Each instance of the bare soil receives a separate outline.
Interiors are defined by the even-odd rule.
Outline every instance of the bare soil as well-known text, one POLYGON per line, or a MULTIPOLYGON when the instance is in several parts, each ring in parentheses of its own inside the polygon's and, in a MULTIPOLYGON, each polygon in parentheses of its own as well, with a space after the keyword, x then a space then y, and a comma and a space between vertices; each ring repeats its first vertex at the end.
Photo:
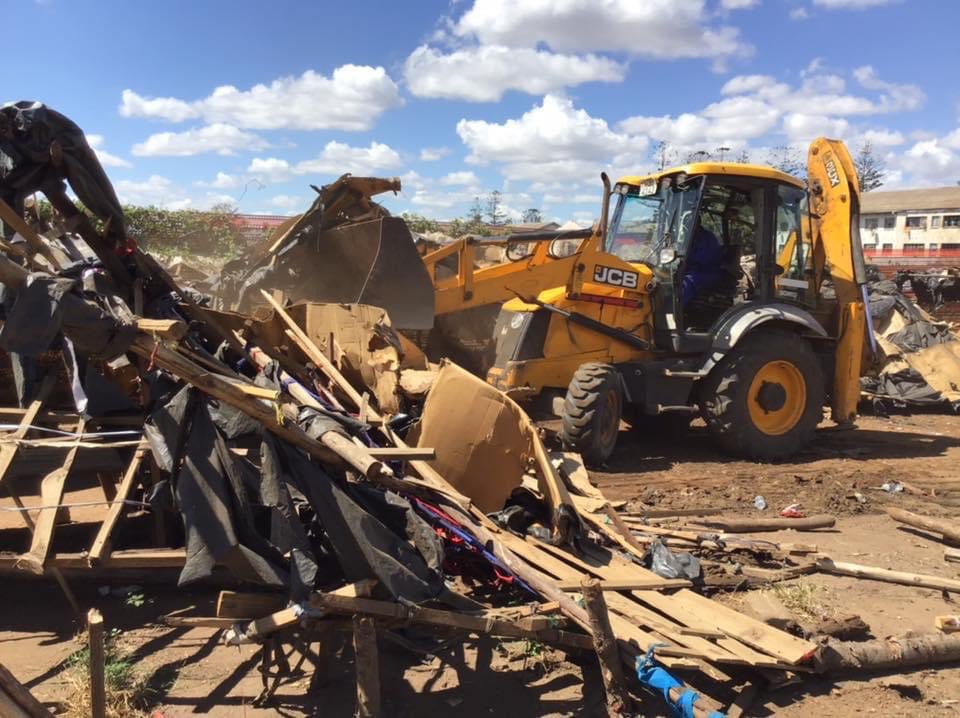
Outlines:
MULTIPOLYGON (((884 505, 896 505, 932 515, 954 516, 960 499, 960 418, 935 413, 862 419, 855 431, 821 429, 812 448, 789 462, 761 464, 728 459, 716 453, 702 425, 679 437, 645 436, 626 430, 608 467, 591 475, 609 498, 627 500, 629 508, 724 508, 729 516, 772 516, 788 504, 800 503, 807 514, 825 512, 839 517, 835 529, 810 533, 783 532, 762 537, 814 543, 834 559, 958 578, 960 565, 943 563, 943 544, 929 535, 898 525, 881 512, 884 505), (907 492, 892 495, 878 488, 887 481, 907 482, 907 492), (769 507, 761 513, 752 505, 756 495, 763 495, 769 507)), ((309 662, 279 689, 272 704, 257 708, 251 704, 262 688, 257 646, 227 647, 219 643, 216 630, 169 628, 156 624, 160 614, 193 606, 193 615, 214 615, 215 589, 175 590, 175 575, 155 576, 156 582, 141 582, 146 603, 137 608, 118 596, 100 596, 99 584, 77 580, 73 584, 83 606, 98 606, 151 685, 154 716, 351 716, 354 702, 352 650, 346 633, 335 638, 324 665, 317 669, 309 662)), ((448 715, 605 716, 598 672, 592 655, 570 656, 523 642, 501 642, 487 639, 428 644, 420 634, 406 637, 425 652, 414 652, 385 637, 380 642, 385 716, 448 715)), ((960 710, 960 667, 940 667, 879 675, 809 680, 761 694, 747 715, 852 716, 867 713, 881 716, 956 715, 960 710)), ((79 626, 55 584, 40 580, 4 578, 0 583, 0 659, 44 701, 69 701, 67 658, 79 647, 74 638, 79 626)), ((878 637, 933 631, 933 616, 960 612, 957 603, 936 591, 819 574, 789 582, 781 591, 797 590, 804 598, 802 611, 821 616, 858 613, 878 637)), ((663 704, 653 697, 642 704, 643 715, 665 715, 663 704)), ((732 593, 717 599, 741 607, 742 594, 732 593)), ((108 581, 114 588, 132 581, 108 581)))

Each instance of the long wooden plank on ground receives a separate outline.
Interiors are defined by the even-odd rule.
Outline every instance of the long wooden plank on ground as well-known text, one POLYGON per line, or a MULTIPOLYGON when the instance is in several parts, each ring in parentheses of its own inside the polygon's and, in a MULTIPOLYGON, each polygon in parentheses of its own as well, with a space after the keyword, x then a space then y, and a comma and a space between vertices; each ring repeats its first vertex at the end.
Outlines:
POLYGON ((119 488, 97 533, 87 559, 92 566, 110 555, 110 536, 120 516, 128 496, 135 482, 138 470, 141 463, 149 450, 149 444, 145 437, 135 451, 132 459, 121 481, 119 488))
POLYGON ((68 451, 61 466, 48 473, 41 481, 40 491, 42 508, 37 516, 29 551, 24 556, 24 565, 34 574, 43 575, 44 566, 53 538, 54 530, 59 509, 57 508, 63 499, 65 484, 80 446, 80 441, 85 425, 85 420, 81 418, 75 426, 77 436, 72 447, 68 451))
MULTIPOLYGON (((39 414, 47 397, 52 389, 55 379, 54 374, 48 374, 43 381, 36 398, 32 401, 24 413, 19 426, 9 438, 13 440, 23 439, 29 431, 31 426, 39 414)), ((5 484, 8 492, 18 508, 24 509, 24 505, 6 475, 10 467, 18 453, 19 447, 15 440, 10 443, 0 444, 0 482, 5 484)), ((20 515, 29 529, 33 530, 34 522, 26 511, 19 511, 20 515)))

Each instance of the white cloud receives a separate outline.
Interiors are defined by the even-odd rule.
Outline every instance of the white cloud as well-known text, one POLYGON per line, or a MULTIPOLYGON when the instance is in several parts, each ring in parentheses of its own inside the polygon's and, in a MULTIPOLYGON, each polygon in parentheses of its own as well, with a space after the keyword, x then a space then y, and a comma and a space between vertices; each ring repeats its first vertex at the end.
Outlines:
POLYGON ((373 141, 368 147, 355 147, 335 141, 327 143, 322 151, 317 157, 299 162, 292 165, 286 160, 275 158, 254 158, 248 167, 247 172, 274 182, 284 181, 294 175, 340 175, 346 173, 357 175, 366 175, 399 167, 403 164, 399 153, 387 145, 373 141))
POLYGON ((920 141, 903 153, 888 160, 888 166, 891 170, 904 173, 909 176, 909 185, 915 187, 922 186, 955 185, 960 179, 960 155, 956 151, 960 142, 952 146, 952 137, 956 132, 944 138, 920 141))
POLYGON ((256 151, 264 149, 270 145, 263 139, 252 133, 241 130, 233 125, 222 123, 216 123, 202 127, 181 132, 164 132, 151 135, 142 143, 134 145, 131 152, 137 156, 192 156, 212 152, 221 155, 231 155, 238 151, 256 151))
POLYGON ((848 133, 850 128, 849 122, 844 119, 831 117, 821 114, 791 113, 785 116, 783 123, 784 132, 790 140, 796 142, 809 141, 819 136, 826 136, 836 138, 842 137, 848 133))
POLYGON ((648 139, 612 131, 604 120, 592 117, 584 110, 575 108, 571 100, 557 95, 546 95, 542 102, 517 119, 510 119, 501 124, 478 120, 459 120, 456 131, 470 151, 466 162, 481 165, 500 163, 503 174, 509 179, 538 180, 548 177, 555 180, 578 179, 597 173, 616 155, 628 152, 646 152, 648 139))
POLYGON ((465 185, 468 186, 475 186, 479 184, 479 180, 475 173, 471 171, 459 171, 450 173, 440 179, 441 184, 449 186, 465 185))
POLYGON ((142 117, 179 122, 189 119, 201 118, 211 123, 228 123, 240 128, 266 130, 271 129, 319 130, 323 129, 368 130, 380 113, 402 104, 398 87, 383 68, 348 64, 336 68, 330 77, 308 70, 298 77, 284 77, 267 84, 258 84, 247 90, 242 90, 230 85, 218 86, 207 98, 191 101, 175 98, 146 98, 129 89, 123 91, 120 114, 126 117, 142 117))
POLYGON ((922 106, 926 99, 925 93, 916 85, 906 84, 898 84, 881 80, 872 66, 868 65, 854 69, 853 75, 863 88, 870 90, 879 91, 883 93, 880 98, 881 105, 888 107, 888 111, 909 110, 915 110, 922 106))
POLYGON ((875 147, 891 147, 903 144, 906 140, 902 133, 898 131, 892 131, 884 129, 876 130, 871 129, 860 133, 857 143, 868 142, 875 147))
POLYGON ((169 209, 184 209, 192 204, 192 200, 186 194, 184 190, 169 179, 159 175, 152 175, 148 179, 140 181, 128 180, 117 181, 114 185, 119 198, 122 203, 140 206, 154 206, 169 209))
POLYGON ((538 95, 591 81, 620 82, 625 76, 626 66, 609 59, 590 54, 582 56, 552 53, 545 50, 489 45, 460 49, 447 54, 424 45, 414 50, 405 62, 404 75, 411 92, 420 97, 459 99, 478 102, 494 102, 499 100, 506 91, 513 90, 538 95))
POLYGON ((808 11, 805 7, 797 7, 790 10, 788 14, 790 19, 796 21, 804 20, 809 19, 810 15, 808 11))
POLYGON ((813 4, 817 6, 829 9, 861 9, 891 4, 900 0, 813 0, 813 4))
POLYGON ((130 162, 103 149, 105 139, 102 135, 96 134, 86 134, 86 139, 88 144, 94 151, 99 161, 104 167, 121 168, 128 168, 132 166, 130 162))
POLYGON ((302 207, 305 208, 307 205, 303 198, 284 194, 273 196, 267 203, 272 207, 287 211, 292 211, 302 207))
POLYGON ((450 149, 446 147, 438 147, 434 148, 425 148, 420 151, 419 157, 420 161, 427 162, 438 161, 450 153, 450 149))
POLYGON ((776 84, 776 79, 768 75, 744 75, 740 76, 735 76, 725 83, 721 89, 721 94, 727 95, 734 94, 742 94, 756 92, 762 88, 772 86, 776 84))
POLYGON ((688 58, 709 58, 749 54, 752 48, 741 40, 737 29, 731 26, 715 25, 704 0, 643 0, 531 0, 521 3, 511 0, 476 0, 454 25, 453 32, 460 37, 476 37, 481 44, 533 48, 543 43, 556 52, 623 51, 634 55, 663 59, 688 58))
POLYGON ((736 10, 749 9, 755 7, 759 4, 759 0, 720 0, 720 4, 723 9, 730 10, 736 10))
POLYGON ((196 182, 197 186, 214 188, 215 189, 230 189, 238 187, 244 182, 241 177, 222 172, 218 172, 214 180, 210 182, 196 182))

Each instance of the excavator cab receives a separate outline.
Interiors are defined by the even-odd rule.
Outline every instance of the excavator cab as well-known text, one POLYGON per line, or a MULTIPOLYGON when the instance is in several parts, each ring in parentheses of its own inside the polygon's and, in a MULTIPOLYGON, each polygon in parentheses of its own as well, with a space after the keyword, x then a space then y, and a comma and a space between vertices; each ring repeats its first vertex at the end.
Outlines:
POLYGON ((622 420, 649 427, 646 417, 672 418, 672 426, 683 426, 699 414, 723 450, 739 456, 765 460, 786 456, 805 446, 821 419, 825 398, 831 397, 835 421, 849 421, 854 417, 865 325, 862 294, 862 251, 855 228, 859 187, 845 146, 824 138, 810 145, 808 184, 765 165, 695 163, 647 176, 626 176, 606 191, 601 221, 594 229, 595 240, 584 243, 566 283, 506 302, 496 324, 497 352, 487 380, 519 399, 551 391, 558 395, 554 407, 562 420, 561 439, 593 465, 603 464, 613 450, 622 420))

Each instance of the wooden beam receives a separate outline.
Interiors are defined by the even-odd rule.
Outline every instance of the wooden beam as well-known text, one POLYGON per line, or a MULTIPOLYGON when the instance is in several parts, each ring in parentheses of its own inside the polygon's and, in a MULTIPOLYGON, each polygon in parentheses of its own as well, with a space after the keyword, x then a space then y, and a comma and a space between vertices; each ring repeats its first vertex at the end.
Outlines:
POLYGON ((20 683, 6 667, 0 664, 0 693, 6 693, 23 713, 30 718, 51 718, 51 714, 33 695, 24 685, 20 683))
POLYGON ((136 317, 135 324, 138 330, 150 335, 167 340, 176 341, 182 340, 186 336, 189 330, 187 323, 180 320, 154 319, 136 317))
POLYGON ((817 568, 822 571, 833 574, 844 575, 918 587, 929 588, 943 591, 960 592, 960 580, 944 578, 936 576, 897 571, 845 562, 834 562, 831 558, 823 557, 816 561, 817 568))
POLYGON ((285 595, 273 593, 258 593, 223 590, 219 594, 216 607, 216 616, 220 618, 228 618, 234 620, 253 620, 280 610, 288 603, 288 599, 285 595))
POLYGON ((694 522, 710 528, 732 533, 746 533, 776 531, 787 529, 799 531, 808 531, 823 528, 832 528, 835 524, 835 518, 828 515, 819 515, 803 518, 775 518, 761 519, 711 518, 699 519, 694 522))
MULTIPOLYGON (((646 578, 641 576, 635 579, 610 579, 598 581, 598 590, 607 592, 614 591, 655 590, 685 588, 692 586, 691 582, 685 579, 646 578)), ((579 591, 582 582, 579 578, 568 580, 559 580, 555 583, 562 591, 579 591)))
POLYGON ((125 472, 120 485, 94 540, 88 555, 88 563, 94 566, 110 555, 110 537, 125 506, 124 502, 128 497, 136 480, 138 470, 149 449, 149 443, 146 439, 142 439, 134 454, 132 459, 125 472))
POLYGON ((953 543, 960 544, 960 525, 948 520, 934 518, 925 516, 897 508, 885 508, 887 514, 895 521, 941 535, 944 539, 953 543))
POLYGON ((376 625, 374 619, 368 616, 356 615, 353 618, 353 642, 355 654, 356 683, 357 689, 356 718, 379 718, 381 714, 381 700, 379 662, 376 625))
POLYGON ((602 678, 606 694, 608 715, 612 718, 619 718, 625 714, 630 714, 631 699, 625 685, 617 643, 612 630, 606 603, 598 580, 588 577, 581 582, 581 592, 589 618, 593 641, 600 665, 602 678))
MULTIPOLYGON (((18 428, 8 438, 14 442, 0 444, 0 483, 4 483, 9 494, 18 508, 23 509, 25 507, 6 475, 18 453, 19 447, 16 441, 24 438, 39 414, 46 399, 53 387, 55 380, 55 375, 51 373, 44 378, 36 397, 24 412, 18 428)), ((28 528, 32 531, 34 527, 34 523, 27 511, 20 511, 19 513, 28 528)))
POLYGON ((944 560, 948 562, 960 562, 960 548, 953 548, 945 547, 944 552, 944 560))
POLYGON ((530 630, 514 622, 495 615, 476 615, 436 609, 432 609, 364 598, 346 597, 320 592, 311 595, 310 607, 328 612, 348 615, 361 614, 382 618, 395 619, 504 637, 536 639, 559 647, 593 650, 593 644, 589 636, 551 629, 543 630, 530 630))
POLYGON ((23 217, 19 216, 17 212, 4 201, 0 199, 0 219, 12 228, 25 239, 35 253, 39 253, 48 261, 55 271, 59 271, 63 269, 47 243, 27 223, 23 217))
POLYGON ((106 718, 105 656, 103 617, 97 609, 90 609, 87 622, 88 628, 89 667, 91 702, 91 718, 106 718))

